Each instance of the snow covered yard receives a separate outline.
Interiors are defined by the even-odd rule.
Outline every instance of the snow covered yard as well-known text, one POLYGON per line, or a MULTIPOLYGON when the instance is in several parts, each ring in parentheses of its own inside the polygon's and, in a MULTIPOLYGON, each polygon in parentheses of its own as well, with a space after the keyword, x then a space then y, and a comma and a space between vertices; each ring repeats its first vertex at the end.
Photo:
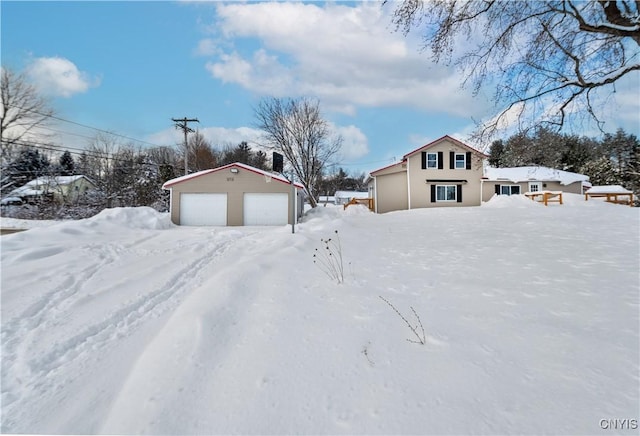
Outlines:
POLYGON ((1 431, 6 433, 227 434, 508 434, 638 434, 638 429, 603 431, 601 420, 638 420, 640 407, 639 210, 568 195, 565 204, 545 207, 520 197, 498 197, 481 207, 403 211, 378 216, 360 208, 320 207, 310 212, 292 236, 290 227, 188 228, 171 226, 167 216, 145 208, 108 210, 88 220, 62 223, 2 237, 2 316, 1 431), (335 237, 338 230, 346 274, 343 285, 330 280, 312 261, 315 248, 323 249, 320 239, 335 237), (416 338, 402 319, 380 296, 390 302, 414 326, 413 306, 425 329, 425 345, 406 341, 416 338))

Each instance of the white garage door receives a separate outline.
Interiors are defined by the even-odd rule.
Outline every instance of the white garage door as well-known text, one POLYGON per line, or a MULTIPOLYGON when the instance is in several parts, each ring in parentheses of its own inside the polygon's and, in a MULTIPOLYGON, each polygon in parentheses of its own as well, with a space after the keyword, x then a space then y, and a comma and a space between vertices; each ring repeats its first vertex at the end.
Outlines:
POLYGON ((180 224, 190 226, 227 226, 227 193, 181 193, 180 198, 180 224))
POLYGON ((243 201, 243 213, 244 225, 286 225, 288 222, 288 209, 289 195, 285 193, 245 193, 243 201))

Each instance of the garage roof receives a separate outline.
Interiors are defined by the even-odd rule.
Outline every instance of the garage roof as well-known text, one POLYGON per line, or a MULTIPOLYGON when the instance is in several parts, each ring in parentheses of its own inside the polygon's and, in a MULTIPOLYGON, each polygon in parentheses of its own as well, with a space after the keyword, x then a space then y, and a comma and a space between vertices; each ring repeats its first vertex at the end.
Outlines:
MULTIPOLYGON (((257 174, 270 177, 272 179, 287 184, 291 183, 284 177, 278 174, 273 173, 256 168, 242 163, 237 162, 220 167, 201 171, 169 180, 163 184, 162 189, 168 189, 177 184, 205 175, 235 167, 241 169, 253 172, 257 174)), ((299 183, 293 183, 299 189, 304 189, 303 185, 299 183)))

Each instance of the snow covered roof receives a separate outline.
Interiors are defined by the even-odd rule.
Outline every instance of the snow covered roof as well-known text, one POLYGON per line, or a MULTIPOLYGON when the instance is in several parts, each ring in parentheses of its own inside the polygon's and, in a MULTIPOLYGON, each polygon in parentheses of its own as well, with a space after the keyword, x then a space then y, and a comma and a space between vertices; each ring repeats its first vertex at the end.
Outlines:
POLYGON ((632 192, 619 185, 604 185, 602 186, 595 186, 591 187, 588 191, 590 193, 623 193, 628 194, 632 192))
POLYGON ((55 185, 68 185, 82 178, 84 178, 91 181, 83 175, 73 175, 71 176, 42 176, 28 182, 25 186, 55 185))
POLYGON ((45 191, 40 189, 34 189, 32 186, 26 185, 23 186, 15 189, 10 192, 9 195, 12 196, 22 197, 27 196, 37 196, 42 195, 46 192, 45 191))
POLYGON ((369 193, 367 192, 353 191, 336 191, 334 197, 339 198, 355 198, 362 199, 369 198, 369 193))
POLYGON ((14 203, 21 203, 22 201, 22 199, 18 197, 12 196, 8 196, 10 197, 6 197, 0 201, 0 204, 4 205, 8 205, 14 203))
POLYGON ((69 185, 82 178, 83 178, 92 184, 94 183, 84 175, 74 175, 72 176, 42 176, 32 180, 20 187, 14 189, 8 194, 11 196, 17 196, 21 197, 28 196, 37 196, 45 194, 49 189, 41 189, 42 187, 51 188, 56 188, 69 185))
MULTIPOLYGON (((280 175, 262 170, 239 162, 235 162, 221 167, 201 171, 176 178, 166 181, 161 188, 168 189, 175 185, 192 179, 198 177, 234 167, 241 168, 270 178, 287 184, 291 183, 284 177, 280 175)), ((304 189, 303 185, 299 183, 294 183, 295 186, 300 189, 304 189)))
POLYGON ((500 168, 486 167, 484 171, 484 179, 494 181, 507 181, 515 183, 530 181, 554 181, 558 182, 562 185, 569 185, 576 182, 588 181, 589 177, 581 174, 539 166, 523 166, 525 167, 500 168))

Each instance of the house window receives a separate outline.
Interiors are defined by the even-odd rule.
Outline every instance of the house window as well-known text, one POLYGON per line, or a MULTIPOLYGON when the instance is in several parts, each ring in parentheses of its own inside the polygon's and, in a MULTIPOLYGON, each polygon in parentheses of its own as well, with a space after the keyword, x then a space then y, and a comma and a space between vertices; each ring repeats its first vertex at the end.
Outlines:
POLYGON ((529 182, 529 192, 540 192, 541 190, 541 185, 543 185, 539 182, 529 182))
POLYGON ((455 168, 458 169, 466 169, 466 155, 463 153, 456 153, 455 156, 455 168))
POLYGON ((434 168, 434 169, 438 168, 438 154, 436 153, 427 153, 427 168, 434 168))
POLYGON ((519 195, 520 193, 520 186, 518 185, 501 185, 500 187, 501 189, 500 194, 503 195, 519 195))
POLYGON ((436 202, 456 201, 456 197, 457 185, 437 185, 436 188, 436 202))

